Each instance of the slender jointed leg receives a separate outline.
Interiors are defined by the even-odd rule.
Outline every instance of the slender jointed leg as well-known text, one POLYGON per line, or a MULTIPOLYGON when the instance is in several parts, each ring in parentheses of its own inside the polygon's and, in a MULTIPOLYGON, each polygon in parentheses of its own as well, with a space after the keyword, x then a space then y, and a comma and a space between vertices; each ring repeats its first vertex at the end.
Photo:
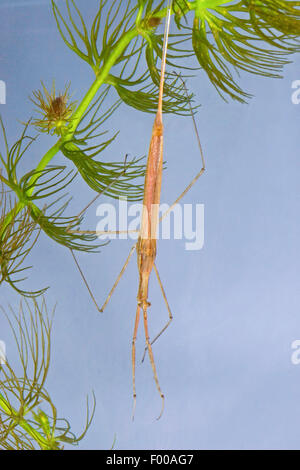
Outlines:
MULTIPOLYGON (((76 219, 78 220, 87 210, 100 196, 105 194, 119 179, 121 177, 125 175, 127 170, 130 166, 130 162, 128 165, 127 162, 127 154, 125 155, 124 164, 124 168, 122 172, 114 178, 114 180, 104 189, 100 192, 79 212, 75 218, 76 219)), ((81 230, 68 230, 70 226, 66 229, 69 233, 82 234, 95 234, 99 235, 110 234, 133 233, 137 233, 139 231, 137 230, 133 230, 127 231, 129 230, 113 231, 103 231, 81 230)))
POLYGON ((85 276, 82 270, 76 257, 75 256, 74 251, 71 249, 70 249, 72 256, 80 274, 87 289, 93 302, 95 305, 98 311, 101 312, 101 310, 98 305, 96 300, 89 285, 85 276))
POLYGON ((159 384, 156 368, 152 349, 149 337, 148 327, 147 312, 147 304, 145 304, 141 307, 143 308, 143 313, 144 325, 146 344, 151 365, 157 389, 159 393, 162 400, 162 406, 161 411, 157 419, 158 420, 159 420, 163 413, 164 409, 164 401, 165 399, 159 384))
POLYGON ((115 230, 117 231, 107 230, 100 231, 94 230, 68 230, 68 233, 79 234, 91 234, 98 235, 113 234, 117 235, 119 234, 123 234, 138 233, 139 232, 138 228, 137 230, 115 230))
MULTIPOLYGON (((197 140, 198 147, 200 152, 202 164, 202 168, 201 169, 185 189, 173 203, 167 211, 161 216, 159 221, 161 222, 168 214, 173 208, 185 195, 196 182, 204 172, 205 170, 205 164, 204 155, 201 143, 200 138, 195 119, 193 110, 192 109, 190 101, 189 102, 189 106, 193 122, 193 124, 197 140)), ((188 93, 185 82, 184 81, 180 75, 177 76, 181 79, 181 80, 183 84, 186 95, 188 98, 188 93)))
POLYGON ((138 303, 136 313, 134 330, 132 342, 132 370, 133 390, 133 407, 132 420, 134 420, 134 417, 136 405, 136 391, 135 376, 136 356, 136 349, 135 345, 137 336, 138 327, 140 319, 140 312, 141 308, 139 304, 138 303))
POLYGON ((104 309, 109 301, 123 274, 135 249, 135 244, 131 249, 123 267, 117 279, 109 293, 107 298, 102 307, 100 308, 94 296, 86 278, 72 249, 70 249, 71 253, 79 272, 88 291, 91 298, 97 309, 100 313, 103 313, 104 309))
MULTIPOLYGON (((169 320, 168 321, 162 329, 155 337, 151 342, 151 347, 153 344, 161 335, 168 327, 171 323, 173 319, 173 316, 167 299, 157 268, 155 262, 154 264, 154 269, 160 286, 162 293, 168 312, 169 316, 169 320)), ((143 363, 146 353, 147 349, 146 345, 144 352, 141 363, 142 361, 143 363)))
MULTIPOLYGON (((78 220, 87 210, 100 196, 106 193, 106 191, 113 187, 116 182, 123 176, 126 174, 127 169, 130 165, 131 164, 127 164, 127 157, 128 155, 126 153, 124 160, 124 168, 122 172, 114 178, 112 182, 104 189, 98 193, 96 195, 77 215, 77 216, 74 218, 78 220)), ((82 232, 72 231, 68 231, 71 233, 80 233, 82 232)), ((70 227, 70 223, 68 227, 67 228, 67 232, 70 227)))
MULTIPOLYGON (((127 164, 127 154, 124 160, 124 168, 122 172, 118 175, 114 179, 104 190, 100 192, 79 212, 75 218, 78 220, 96 200, 115 184, 119 179, 120 177, 124 176, 130 164, 127 164)), ((99 312, 102 312, 106 304, 100 309, 93 294, 91 289, 75 255, 73 249, 70 249, 72 256, 80 274, 87 289, 92 300, 96 307, 99 312)), ((114 234, 136 232, 138 231, 104 231, 100 232, 87 230, 86 231, 82 230, 69 230, 71 223, 67 228, 67 232, 71 233, 84 234, 96 234, 100 235, 107 234, 114 234)), ((123 273, 127 265, 125 262, 126 266, 123 269, 123 273)), ((118 281, 119 282, 121 276, 119 276, 118 281)), ((132 253, 132 252, 130 252, 129 259, 132 253)))
POLYGON ((100 312, 103 312, 109 301, 122 276, 123 275, 126 268, 133 253, 136 248, 136 245, 133 245, 125 262, 120 273, 117 278, 106 299, 101 309, 100 308, 100 312))

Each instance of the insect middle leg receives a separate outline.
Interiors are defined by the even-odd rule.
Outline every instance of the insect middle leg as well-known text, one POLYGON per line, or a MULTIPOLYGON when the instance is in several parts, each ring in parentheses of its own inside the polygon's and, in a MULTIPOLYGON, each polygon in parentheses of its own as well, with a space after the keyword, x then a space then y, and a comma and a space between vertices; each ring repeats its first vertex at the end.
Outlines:
POLYGON ((109 301, 113 293, 119 282, 127 267, 131 257, 136 248, 136 244, 134 244, 131 249, 127 258, 117 278, 106 299, 103 305, 100 310, 100 312, 103 312, 109 301))
POLYGON ((97 309, 102 314, 109 301, 112 295, 127 267, 131 257, 137 245, 133 245, 125 262, 117 278, 106 299, 104 303, 101 308, 100 308, 90 287, 86 278, 72 249, 70 249, 71 253, 76 265, 91 298, 97 309))
MULTIPOLYGON (((103 311, 109 300, 112 294, 124 272, 128 264, 130 258, 135 248, 135 244, 130 252, 128 257, 120 273, 103 306, 100 309, 92 291, 75 255, 74 251, 70 249, 73 259, 91 298, 96 307, 99 312, 103 312, 103 311)), ((115 178, 109 185, 95 196, 77 215, 75 219, 79 220, 80 218, 95 201, 109 189, 119 180, 119 178, 125 175, 128 167, 130 167, 130 163, 127 165, 127 153, 124 160, 124 168, 122 172, 118 175, 115 178)), ((139 230, 109 231, 111 230, 103 231, 81 230, 70 230, 71 223, 67 228, 67 232, 77 234, 91 234, 102 235, 127 233, 137 233, 139 230)))

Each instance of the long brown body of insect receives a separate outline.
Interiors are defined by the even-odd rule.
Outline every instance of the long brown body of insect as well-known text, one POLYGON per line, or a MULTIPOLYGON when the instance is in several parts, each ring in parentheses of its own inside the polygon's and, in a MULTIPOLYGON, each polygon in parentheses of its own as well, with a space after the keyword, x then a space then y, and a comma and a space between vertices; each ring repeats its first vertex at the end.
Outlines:
POLYGON ((137 251, 139 275, 139 287, 137 299, 140 306, 148 306, 148 289, 149 277, 152 270, 156 255, 156 237, 158 220, 157 219, 157 210, 160 203, 161 184, 163 156, 163 134, 162 113, 158 112, 155 119, 151 138, 147 166, 144 189, 144 195, 143 208, 140 233, 136 247, 137 251))
POLYGON ((133 386, 134 400, 134 409, 136 400, 135 375, 135 345, 141 309, 143 314, 146 344, 157 388, 162 399, 162 409, 159 418, 163 412, 164 402, 164 396, 161 390, 158 379, 151 345, 149 337, 147 317, 147 310, 150 305, 148 298, 148 290, 150 274, 153 268, 156 256, 156 244, 158 220, 158 210, 160 202, 161 186, 163 162, 163 137, 162 104, 168 34, 170 21, 170 5, 166 24, 162 62, 159 96, 158 107, 152 131, 147 163, 144 190, 143 208, 141 222, 140 232, 136 247, 137 255, 137 261, 139 273, 139 285, 137 299, 137 307, 132 347, 133 386))
MULTIPOLYGON (((164 408, 164 397, 159 383, 152 349, 152 345, 170 324, 173 318, 163 287, 155 262, 156 256, 156 245, 161 187, 163 163, 163 132, 162 109, 167 48, 172 2, 168 0, 168 11, 165 29, 160 80, 158 105, 152 131, 145 176, 143 205, 138 241, 132 248, 118 277, 110 291, 102 307, 100 309, 73 253, 72 254, 90 294, 98 310, 103 312, 109 301, 124 272, 135 249, 137 253, 137 260, 139 275, 139 284, 137 298, 137 306, 132 343, 132 362, 133 394, 134 399, 133 416, 135 411, 136 399, 135 371, 136 365, 136 342, 141 313, 142 311, 145 334, 146 345, 142 362, 147 351, 148 353, 156 386, 162 400, 162 407, 158 420, 161 416, 164 408), (150 275, 154 268, 169 314, 169 320, 151 342, 149 337, 147 313, 150 304, 148 300, 148 291, 150 275)), ((203 154, 192 110, 190 106, 201 155, 203 166, 200 171, 167 211, 163 215, 161 219, 166 216, 171 209, 186 193, 202 174, 205 168, 203 154)), ((121 232, 108 232, 77 231, 73 233, 123 233, 121 232)), ((186 84, 182 81, 187 96, 186 84)))
MULTIPOLYGON (((103 305, 99 307, 84 275, 72 250, 72 255, 91 297, 99 312, 103 312, 126 269, 132 254, 136 249, 139 275, 139 285, 137 297, 137 306, 132 344, 133 394, 134 399, 133 418, 135 413, 136 397, 135 375, 136 353, 135 345, 140 318, 142 310, 146 343, 142 363, 147 351, 148 353, 157 389, 162 399, 162 407, 158 420, 161 416, 164 408, 164 397, 159 384, 152 349, 152 345, 168 327, 171 323, 173 316, 155 263, 156 255, 156 244, 158 223, 169 214, 172 209, 187 193, 205 171, 205 165, 204 156, 193 112, 185 83, 181 76, 176 74, 181 81, 187 98, 192 118, 202 162, 202 167, 180 195, 162 216, 158 219, 161 189, 163 158, 163 135, 162 108, 164 81, 168 38, 172 5, 172 0, 168 0, 168 11, 164 37, 164 42, 161 66, 158 107, 152 131, 147 163, 144 190, 143 207, 140 230, 124 231, 127 233, 139 231, 138 241, 133 246, 121 270, 103 305), (150 343, 148 328, 147 311, 150 304, 148 300, 148 289, 150 276, 153 269, 154 269, 169 315, 169 320, 150 343)), ((70 233, 94 233, 98 235, 113 233, 125 233, 123 231, 90 231, 74 230, 70 233)), ((104 191, 97 195, 90 204, 77 215, 78 219, 86 210, 104 191)), ((125 174, 126 168, 126 157, 123 172, 108 187, 112 186, 119 177, 125 174)))
POLYGON ((140 233, 136 246, 139 275, 139 286, 137 298, 137 306, 134 329, 132 344, 132 366, 134 409, 136 401, 135 376, 135 345, 141 310, 142 308, 144 324, 146 344, 153 373, 156 386, 162 400, 162 408, 158 420, 162 414, 164 407, 164 396, 161 390, 158 379, 151 345, 149 337, 148 327, 147 310, 150 305, 148 298, 148 291, 150 274, 153 268, 156 256, 156 243, 158 219, 158 211, 160 200, 162 171, 163 165, 163 135, 162 106, 165 71, 168 38, 170 22, 171 2, 169 2, 168 9, 168 13, 165 30, 160 81, 158 105, 152 131, 147 163, 144 190, 144 197, 140 233))
POLYGON ((161 390, 158 380, 152 349, 149 338, 147 318, 147 309, 150 304, 148 300, 148 288, 150 275, 153 268, 156 256, 156 241, 158 218, 158 209, 160 201, 162 171, 163 155, 163 135, 162 112, 158 110, 154 123, 151 139, 148 157, 144 189, 144 194, 143 207, 140 232, 136 247, 137 255, 137 261, 139 273, 139 285, 137 299, 137 308, 132 347, 133 382, 134 402, 134 408, 136 399, 135 380, 135 344, 141 309, 142 309, 143 315, 146 343, 156 385, 162 399, 162 410, 159 417, 161 416, 164 404, 164 396, 161 390))

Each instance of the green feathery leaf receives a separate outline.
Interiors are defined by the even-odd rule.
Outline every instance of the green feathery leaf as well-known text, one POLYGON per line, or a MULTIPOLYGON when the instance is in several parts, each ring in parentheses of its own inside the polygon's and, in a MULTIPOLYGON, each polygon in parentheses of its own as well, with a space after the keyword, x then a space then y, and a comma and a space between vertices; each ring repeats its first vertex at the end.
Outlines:
MULTIPOLYGON (((65 217, 63 215, 70 201, 70 199, 49 215, 39 209, 35 204, 31 203, 31 216, 43 231, 54 241, 68 248, 79 251, 92 252, 96 252, 100 246, 104 246, 106 244, 100 244, 96 245, 92 243, 97 239, 97 236, 92 234, 85 234, 71 233, 72 230, 76 230, 82 221, 83 217, 78 218, 77 216, 65 217)), ((61 198, 45 208, 48 209, 58 202, 61 198)))
POLYGON ((91 415, 87 401, 87 416, 86 423, 83 433, 77 438, 70 430, 70 425, 66 419, 58 419, 56 408, 45 386, 50 364, 51 331, 53 313, 49 316, 45 298, 39 304, 35 299, 20 302, 19 313, 15 314, 11 307, 9 316, 4 312, 9 323, 15 340, 16 347, 19 357, 19 362, 16 366, 10 362, 8 350, 4 364, 0 368, 0 449, 11 450, 62 450, 65 442, 75 446, 84 437, 92 421, 95 408, 95 397, 91 415))
POLYGON ((1 183, 0 208, 0 285, 5 281, 18 292, 24 296, 36 296, 42 294, 47 289, 41 289, 37 291, 27 291, 18 287, 20 282, 25 280, 24 273, 30 267, 24 267, 23 263, 25 259, 30 253, 38 238, 39 232, 35 223, 31 217, 31 208, 25 207, 19 214, 16 210, 17 206, 10 196, 3 183, 1 183), (22 278, 19 277, 22 272, 22 278))

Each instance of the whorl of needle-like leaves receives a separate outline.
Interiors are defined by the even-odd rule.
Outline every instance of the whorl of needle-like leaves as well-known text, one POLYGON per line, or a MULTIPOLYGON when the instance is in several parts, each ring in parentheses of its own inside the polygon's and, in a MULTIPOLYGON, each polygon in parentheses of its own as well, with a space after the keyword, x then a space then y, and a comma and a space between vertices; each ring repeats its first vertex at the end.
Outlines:
POLYGON ((91 423, 95 408, 95 398, 92 408, 92 413, 89 412, 89 405, 87 401, 87 414, 86 423, 83 433, 77 438, 70 430, 70 426, 67 420, 58 418, 56 408, 45 386, 50 364, 51 334, 53 312, 50 316, 44 298, 39 304, 34 298, 30 301, 21 301, 18 315, 11 309, 9 316, 4 313, 10 325, 15 340, 16 350, 20 359, 11 364, 8 350, 5 362, 0 368, 0 449, 14 450, 53 450, 62 449, 66 443, 75 445, 83 438, 91 423))
MULTIPOLYGON (((28 227, 25 232, 29 237, 21 237, 23 242, 29 241, 32 231, 28 229, 35 226, 42 230, 51 238, 57 242, 69 248, 86 252, 95 251, 101 244, 92 243, 97 239, 96 235, 71 233, 68 230, 77 228, 82 221, 82 217, 64 215, 70 199, 65 202, 49 214, 49 210, 66 196, 63 192, 73 181, 76 175, 73 171, 67 170, 66 166, 48 166, 42 169, 34 169, 19 177, 18 168, 20 161, 35 140, 26 134, 30 121, 25 125, 20 138, 10 147, 8 143, 4 126, 0 117, 0 122, 7 155, 0 153, 0 157, 5 171, 1 176, 2 183, 16 194, 20 201, 9 210, 3 211, 3 222, 0 228, 0 239, 4 240, 10 233, 9 227, 12 227, 12 232, 15 236, 16 228, 15 222, 19 223, 22 211, 24 218, 26 215, 26 221, 31 218, 32 224, 22 222, 22 232, 20 230, 16 233, 24 233, 24 226, 28 227), (42 209, 37 205, 43 203, 42 209)), ((26 250, 26 255, 31 250, 26 250)))
MULTIPOLYGON (((120 51, 103 82, 114 86, 122 101, 130 106, 145 112, 156 112, 158 98, 157 87, 157 76, 160 72, 156 67, 158 59, 162 57, 163 39, 163 34, 154 35, 155 28, 160 24, 161 20, 157 15, 163 5, 162 1, 153 10, 149 7, 151 2, 146 6, 145 15, 141 15, 146 2, 137 2, 133 0, 122 1, 118 0, 100 0, 98 10, 89 29, 85 22, 83 16, 74 0, 66 0, 66 14, 64 15, 56 3, 52 0, 52 6, 58 29, 66 45, 82 59, 87 62, 98 76, 106 66, 113 53, 120 51), (147 45, 148 49, 146 57, 150 69, 142 70, 142 55, 147 45)), ((171 86, 165 85, 163 109, 165 113, 188 114, 189 110, 187 99, 181 85, 176 86, 176 79, 171 86)))
POLYGON ((92 102, 82 117, 80 123, 73 136, 61 145, 60 149, 67 158, 72 161, 81 176, 90 188, 99 193, 104 193, 110 197, 117 198, 124 196, 129 200, 141 200, 143 196, 143 187, 141 177, 145 176, 145 164, 141 163, 142 157, 134 158, 129 161, 126 157, 126 164, 122 161, 105 162, 99 160, 99 155, 114 141, 119 132, 115 133, 106 140, 102 138, 109 132, 102 130, 102 125, 113 113, 119 106, 121 102, 120 99, 103 111, 104 102, 108 94, 110 88, 109 86, 102 90, 100 94, 92 102), (134 183, 137 179, 140 183, 134 183))
POLYGON ((227 6, 217 5, 212 9, 198 7, 195 12, 192 35, 193 48, 200 64, 207 74, 210 80, 222 97, 228 96, 239 101, 243 101, 250 96, 239 87, 232 72, 238 69, 267 77, 280 78, 282 67, 290 61, 286 57, 292 53, 300 51, 299 45, 300 23, 300 2, 293 2, 281 0, 251 0, 247 1, 231 2, 227 6))
POLYGON ((31 217, 30 208, 26 207, 19 213, 17 211, 17 203, 13 201, 3 183, 1 183, 0 208, 0 285, 4 282, 8 283, 18 292, 25 296, 39 295, 45 290, 33 291, 26 291, 20 288, 19 283, 25 279, 24 274, 30 268, 23 266, 24 261, 37 241, 39 231, 31 217))
MULTIPOLYGON (((220 0, 173 0, 172 11, 178 31, 171 34, 167 62, 176 68, 189 69, 184 59, 194 54, 213 85, 224 99, 228 96, 239 101, 245 101, 250 95, 239 86, 234 75, 240 69, 254 74, 272 77, 279 77, 283 66, 289 62, 287 57, 294 52, 299 52, 300 14, 300 2, 285 0, 236 0, 232 1, 220 0)), ((64 17, 54 0, 52 0, 53 12, 61 35, 64 41, 77 55, 90 64, 97 76, 102 70, 114 51, 119 50, 119 54, 112 66, 110 74, 114 79, 109 82, 114 85, 122 100, 136 108, 139 95, 130 97, 132 86, 149 85, 149 78, 157 87, 157 75, 156 62, 162 51, 162 35, 155 30, 167 13, 167 0, 160 1, 146 0, 116 0, 110 1, 100 0, 98 11, 89 30, 79 9, 74 0, 66 0, 67 13, 64 17), (145 51, 148 70, 138 71, 143 50, 145 51), (125 78, 121 76, 127 66, 133 63, 134 73, 125 78)), ((178 90, 166 87, 165 96, 174 97, 173 106, 165 112, 187 111, 187 107, 182 108, 183 99, 178 102, 178 90)), ((145 90, 137 89, 145 93, 149 96, 140 95, 143 99, 139 109, 149 111, 149 100, 154 99, 154 91, 151 87, 145 90)))
MULTIPOLYGON (((141 157, 127 162, 125 173, 123 162, 106 163, 98 160, 99 155, 114 141, 118 134, 118 131, 105 140, 100 140, 109 132, 101 129, 104 123, 120 105, 121 99, 106 108, 104 103, 111 86, 106 86, 92 101, 81 117, 79 124, 73 133, 69 138, 67 125, 57 127, 53 122, 53 114, 45 114, 42 90, 34 92, 34 96, 40 98, 34 102, 44 116, 41 120, 33 120, 32 124, 39 128, 48 132, 50 128, 49 119, 53 128, 58 129, 61 136, 60 150, 75 166, 78 172, 93 191, 104 193, 115 198, 124 196, 131 200, 140 200, 143 196, 143 187, 141 183, 135 185, 134 180, 138 179, 145 174, 145 165, 140 163, 141 157)), ((62 175, 63 167, 52 167, 48 167, 27 173, 20 182, 23 197, 29 200, 44 198, 56 193, 67 186, 75 176, 70 177, 70 173, 62 175)), ((43 92, 48 98, 50 108, 55 100, 55 86, 53 83, 52 92, 48 92, 43 84, 43 92)), ((66 101, 65 109, 73 109, 73 104, 68 106, 66 101)), ((69 113, 65 123, 72 118, 69 113)), ((34 210, 33 216, 39 211, 34 210)), ((65 239, 70 238, 67 233, 65 239)), ((63 122, 61 117, 58 122, 63 122)), ((41 220, 45 220, 42 216, 41 220)))
POLYGON ((61 135, 68 124, 71 116, 75 108, 75 102, 70 102, 70 97, 69 93, 70 83, 66 86, 63 92, 57 92, 55 88, 55 82, 53 81, 51 92, 48 91, 43 82, 42 83, 42 90, 37 90, 33 91, 33 95, 30 99, 35 105, 38 113, 41 114, 41 118, 32 120, 32 124, 41 132, 54 133, 61 135))

